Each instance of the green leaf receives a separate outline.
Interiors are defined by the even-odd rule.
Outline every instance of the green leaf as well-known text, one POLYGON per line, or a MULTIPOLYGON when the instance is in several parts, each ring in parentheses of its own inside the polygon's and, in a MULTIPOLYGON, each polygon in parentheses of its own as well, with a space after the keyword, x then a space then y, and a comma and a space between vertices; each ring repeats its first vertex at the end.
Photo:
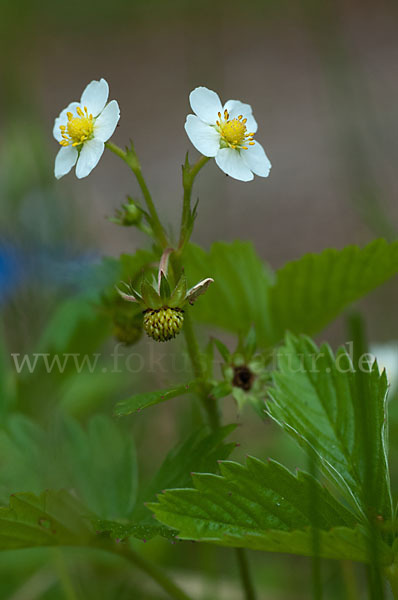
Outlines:
POLYGON ((248 242, 236 241, 232 243, 215 242, 208 253, 194 244, 189 244, 184 253, 184 264, 190 287, 206 277, 212 277, 214 282, 203 297, 197 302, 192 310, 195 319, 237 333, 246 334, 252 325, 255 326, 258 339, 264 342, 271 337, 271 326, 269 317, 268 298, 268 289, 271 283, 272 274, 256 254, 252 244, 248 242))
POLYGON ((218 461, 227 458, 235 447, 235 443, 225 443, 224 439, 236 429, 236 425, 232 424, 221 428, 211 433, 207 427, 202 427, 193 433, 183 442, 179 444, 168 454, 159 470, 148 486, 143 491, 137 504, 156 499, 155 495, 163 489, 173 487, 184 487, 189 485, 192 471, 202 471, 213 473, 218 470, 218 461))
POLYGON ((176 537, 177 533, 176 531, 165 526, 163 526, 155 522, 152 518, 152 522, 121 522, 109 520, 97 520, 93 521, 93 524, 97 533, 107 534, 112 539, 118 541, 122 541, 132 537, 141 540, 145 542, 152 539, 156 536, 160 536, 166 539, 172 540, 176 537))
POLYGON ((87 544, 94 534, 90 521, 91 516, 88 512, 72 495, 65 491, 55 491, 47 490, 39 496, 31 493, 23 493, 12 495, 9 507, 0 507, 0 550, 5 550, 21 548, 29 548, 41 546, 76 545, 87 544))
POLYGON ((271 401, 268 405, 268 414, 302 445, 312 450, 320 457, 321 463, 328 474, 363 514, 367 513, 366 500, 370 483, 374 489, 374 512, 390 520, 392 513, 387 457, 386 424, 386 402, 387 382, 385 373, 380 374, 376 362, 369 372, 354 371, 352 361, 346 350, 341 348, 335 357, 327 344, 318 349, 308 338, 296 338, 289 335, 284 346, 278 349, 278 370, 273 374, 274 386, 270 392, 271 401))
POLYGON ((308 254, 295 261, 288 263, 273 275, 269 268, 259 259, 250 243, 237 241, 230 243, 218 242, 212 245, 209 253, 191 243, 184 252, 184 263, 190 286, 206 277, 212 277, 214 282, 206 294, 194 308, 193 313, 196 319, 245 336, 253 324, 259 346, 272 346, 281 341, 287 329, 295 333, 312 334, 319 331, 337 316, 344 308, 381 284, 398 272, 398 242, 388 243, 380 238, 362 249, 356 246, 348 246, 342 250, 328 249, 318 254, 308 254))
MULTIPOLYGON (((369 555, 368 541, 364 528, 358 525, 355 517, 310 475, 300 471, 296 477, 278 463, 271 461, 267 464, 249 456, 246 467, 234 462, 220 463, 221 476, 203 474, 193 475, 195 489, 181 489, 169 490, 158 497, 158 502, 148 505, 159 521, 179 531, 179 539, 203 541, 225 546, 243 547, 258 550, 295 553, 310 556, 315 554, 326 558, 349 559, 367 562, 369 555)), ((393 559, 392 549, 378 539, 378 558, 384 564, 390 564, 393 559)))
POLYGON ((29 488, 32 492, 38 492, 46 488, 55 489, 73 489, 76 496, 93 512, 100 518, 126 518, 131 512, 135 503, 137 491, 137 471, 135 449, 131 434, 107 416, 97 415, 89 420, 84 428, 74 419, 64 417, 61 422, 51 422, 46 430, 21 415, 12 415, 4 425, 4 430, 0 430, 0 455, 7 457, 7 461, 2 466, 0 485, 0 501, 5 502, 11 491, 22 491, 29 488))
POLYGON ((167 456, 155 476, 140 493, 136 506, 128 522, 104 521, 96 523, 96 529, 109 533, 112 538, 123 539, 130 536, 148 540, 157 535, 171 539, 175 537, 176 532, 154 521, 144 503, 155 499, 157 493, 163 489, 175 486, 188 486, 190 482, 190 475, 192 471, 205 471, 211 473, 218 471, 218 460, 227 458, 235 447, 235 443, 225 443, 225 438, 236 429, 236 425, 229 425, 211 433, 207 427, 202 427, 193 433, 185 440, 174 448, 167 456))
POLYGON ((77 421, 69 419, 65 422, 63 436, 64 440, 59 450, 63 472, 63 480, 68 482, 68 487, 74 489, 81 500, 97 515, 102 518, 120 518, 127 517, 133 508, 135 503, 138 486, 137 478, 138 470, 134 445, 132 437, 106 415, 97 415, 88 422, 86 429, 82 427, 77 421))
POLYGON ((348 305, 366 294, 390 278, 398 272, 398 241, 390 244, 379 238, 362 249, 357 246, 348 246, 341 250, 328 249, 318 254, 307 254, 295 261, 288 263, 276 273, 276 283, 271 287, 269 301, 270 316, 273 326, 270 342, 275 343, 282 339, 286 330, 296 333, 312 334, 318 332, 331 321, 348 305))
POLYGON ((196 381, 193 381, 186 384, 182 384, 171 388, 144 393, 136 394, 116 404, 114 411, 115 416, 126 416, 139 411, 150 406, 155 405, 168 400, 194 391, 196 386, 196 381))

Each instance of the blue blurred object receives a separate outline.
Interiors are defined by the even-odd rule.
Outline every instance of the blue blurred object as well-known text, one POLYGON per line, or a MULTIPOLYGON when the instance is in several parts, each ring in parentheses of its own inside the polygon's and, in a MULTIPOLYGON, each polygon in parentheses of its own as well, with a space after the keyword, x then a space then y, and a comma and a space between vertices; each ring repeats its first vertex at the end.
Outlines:
POLYGON ((21 273, 21 264, 18 251, 10 245, 0 245, 0 304, 4 303, 12 294, 18 285, 21 273))
POLYGON ((28 250, 8 243, 1 243, 0 248, 0 305, 11 299, 20 286, 35 284, 46 288, 67 289, 71 292, 91 291, 95 292, 109 284, 109 277, 103 270, 99 255, 93 252, 73 253, 70 249, 63 247, 56 248, 52 247, 34 246, 28 250))

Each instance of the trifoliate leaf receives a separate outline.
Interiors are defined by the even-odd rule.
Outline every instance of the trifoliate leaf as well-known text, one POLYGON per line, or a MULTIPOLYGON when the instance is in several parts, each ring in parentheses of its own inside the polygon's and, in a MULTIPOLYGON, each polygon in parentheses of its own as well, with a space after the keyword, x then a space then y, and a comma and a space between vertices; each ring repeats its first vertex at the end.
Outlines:
POLYGON ((389 279, 398 272, 398 242, 389 243, 380 238, 362 249, 356 246, 349 246, 341 250, 328 249, 318 254, 308 254, 295 261, 288 263, 273 275, 269 268, 259 259, 250 243, 236 241, 232 243, 216 242, 208 252, 190 243, 184 253, 184 263, 191 286, 201 278, 212 277, 215 282, 193 310, 196 319, 232 332, 245 335, 253 324, 259 346, 266 347, 279 343, 287 330, 297 333, 311 334, 319 331, 337 316, 347 306, 389 279))

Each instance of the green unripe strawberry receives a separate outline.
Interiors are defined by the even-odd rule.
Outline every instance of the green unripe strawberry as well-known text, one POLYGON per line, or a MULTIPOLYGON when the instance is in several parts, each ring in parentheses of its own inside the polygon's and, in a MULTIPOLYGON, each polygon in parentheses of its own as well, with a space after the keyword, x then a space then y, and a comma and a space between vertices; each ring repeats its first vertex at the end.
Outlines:
POLYGON ((144 329, 148 336, 157 341, 167 341, 175 337, 181 330, 184 318, 182 309, 176 308, 163 307, 159 309, 147 309, 144 314, 144 329))
POLYGON ((187 282, 184 273, 173 286, 167 276, 168 264, 168 257, 174 250, 168 247, 164 252, 160 262, 157 281, 151 282, 144 278, 141 283, 139 291, 131 286, 125 284, 129 293, 116 289, 121 297, 128 302, 135 303, 144 307, 144 329, 149 337, 157 341, 167 341, 175 337, 182 330, 184 309, 186 304, 192 305, 200 295, 204 293, 212 282, 213 278, 206 278, 191 288, 187 290, 187 282))

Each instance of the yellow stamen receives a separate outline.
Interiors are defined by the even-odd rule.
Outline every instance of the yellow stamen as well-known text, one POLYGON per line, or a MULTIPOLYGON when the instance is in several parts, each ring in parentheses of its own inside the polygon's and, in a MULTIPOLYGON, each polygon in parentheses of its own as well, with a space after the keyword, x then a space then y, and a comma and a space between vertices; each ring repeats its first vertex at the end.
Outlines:
POLYGON ((67 146, 70 144, 73 146, 79 146, 89 139, 93 138, 94 124, 94 120, 92 114, 89 115, 87 107, 84 107, 84 113, 81 107, 77 106, 76 111, 77 116, 74 116, 72 112, 67 112, 67 116, 68 120, 67 125, 60 125, 61 134, 63 139, 59 143, 63 146, 67 146))
POLYGON ((218 114, 219 118, 216 122, 216 126, 224 142, 232 149, 243 149, 247 150, 248 146, 244 144, 254 145, 253 137, 254 133, 248 133, 246 128, 247 118, 243 118, 243 115, 240 115, 235 118, 230 119, 229 113, 227 109, 224 109, 223 114, 223 119, 220 112, 218 114))

